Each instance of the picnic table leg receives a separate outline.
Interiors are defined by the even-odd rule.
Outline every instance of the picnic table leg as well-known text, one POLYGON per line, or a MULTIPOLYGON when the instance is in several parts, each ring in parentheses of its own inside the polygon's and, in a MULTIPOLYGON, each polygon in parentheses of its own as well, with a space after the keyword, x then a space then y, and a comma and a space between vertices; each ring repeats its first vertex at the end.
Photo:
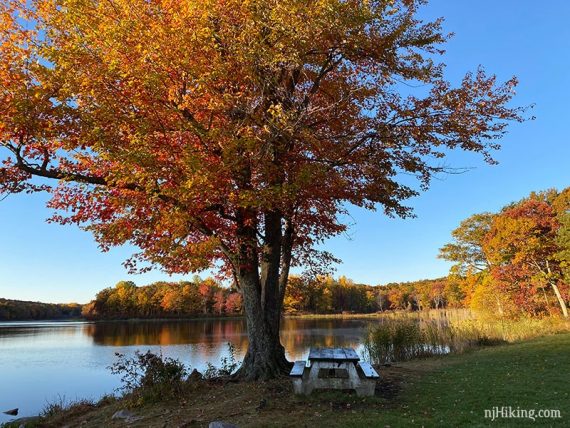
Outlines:
POLYGON ((345 367, 349 374, 351 389, 354 389, 358 397, 369 396, 373 396, 375 390, 376 382, 374 379, 362 378, 359 375, 356 367, 356 363, 348 363, 345 367))
POLYGON ((310 367, 304 369, 303 375, 293 380, 294 390, 296 394, 309 395, 316 389, 351 389, 355 391, 358 396, 373 396, 377 380, 359 376, 355 362, 349 362, 312 361, 310 367), (342 369, 346 370, 348 374, 348 378, 319 378, 319 373, 321 369, 342 369))
POLYGON ((298 378, 293 379, 293 385, 294 393, 298 395, 301 394, 303 394, 303 379, 302 377, 298 377, 298 378))
POLYGON ((318 384, 319 380, 318 375, 321 364, 318 362, 312 362, 309 368, 309 371, 307 377, 303 382, 303 395, 310 395, 318 384))
POLYGON ((354 389, 359 397, 369 396, 373 396, 375 392, 376 383, 376 379, 371 379, 364 377, 360 377, 356 368, 356 364, 351 364, 350 373, 351 379, 354 378, 354 389))

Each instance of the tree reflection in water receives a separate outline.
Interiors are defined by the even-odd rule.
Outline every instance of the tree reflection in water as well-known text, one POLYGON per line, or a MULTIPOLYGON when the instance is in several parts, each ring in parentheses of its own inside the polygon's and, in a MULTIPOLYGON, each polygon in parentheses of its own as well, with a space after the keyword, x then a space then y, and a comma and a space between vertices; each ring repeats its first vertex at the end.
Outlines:
MULTIPOLYGON (((248 345, 245 320, 240 318, 228 319, 157 321, 121 321, 84 324, 84 334, 92 338, 94 345, 118 347, 133 346, 139 347, 150 346, 166 347, 172 345, 199 345, 191 348, 192 357, 202 361, 217 355, 225 356, 228 341, 236 346, 236 358, 242 358, 248 345)), ((358 348, 367 326, 372 320, 344 319, 303 319, 287 318, 283 320, 282 341, 291 360, 305 358, 310 347, 349 347, 358 348)))

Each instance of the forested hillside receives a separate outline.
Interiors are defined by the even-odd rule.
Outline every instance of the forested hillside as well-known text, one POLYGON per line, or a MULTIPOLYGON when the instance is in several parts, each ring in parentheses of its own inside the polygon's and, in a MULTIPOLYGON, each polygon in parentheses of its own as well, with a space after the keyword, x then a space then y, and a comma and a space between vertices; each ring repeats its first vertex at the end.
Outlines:
POLYGON ((27 301, 11 300, 0 298, 0 321, 33 320, 70 319, 68 318, 81 318, 82 305, 76 303, 64 304, 53 304, 27 301))

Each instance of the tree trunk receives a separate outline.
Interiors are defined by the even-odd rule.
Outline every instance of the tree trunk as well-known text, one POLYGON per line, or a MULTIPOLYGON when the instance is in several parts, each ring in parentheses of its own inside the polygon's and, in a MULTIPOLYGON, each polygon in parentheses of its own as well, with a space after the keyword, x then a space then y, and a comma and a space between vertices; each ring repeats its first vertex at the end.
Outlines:
POLYGON ((541 287, 545 301, 548 313, 550 314, 548 315, 552 315, 552 313, 549 300, 547 296, 546 291, 544 287, 541 287))
POLYGON ((238 378, 246 380, 265 380, 288 374, 292 365, 286 359, 285 350, 280 341, 280 322, 284 291, 289 270, 291 251, 286 231, 285 238, 282 233, 282 217, 279 212, 273 211, 265 214, 264 221, 264 245, 259 258, 254 244, 255 238, 255 230, 247 225, 241 231, 244 237, 244 244, 240 250, 240 264, 237 277, 243 296, 244 308, 249 342, 248 349, 241 367, 236 374, 238 378))
POLYGON ((280 341, 279 329, 280 325, 279 319, 280 311, 276 313, 275 306, 261 305, 260 280, 254 272, 247 275, 243 275, 240 279, 244 300, 244 308, 249 342, 248 349, 241 366, 236 375, 239 379, 250 380, 265 380, 288 374, 292 365, 286 358, 285 350, 280 341))
POLYGON ((287 359, 285 355, 285 348, 281 345, 279 334, 275 335, 270 329, 266 328, 266 324, 262 318, 256 316, 259 314, 246 314, 248 329, 249 344, 248 349, 241 366, 237 374, 238 377, 245 380, 266 380, 289 374, 292 365, 287 359))
POLYGON ((559 303, 564 317, 568 318, 568 310, 565 302, 556 284, 555 283, 551 283, 551 285, 554 291, 559 303))
POLYGON ((498 309, 499 315, 502 317, 504 314, 504 312, 502 304, 497 294, 496 299, 496 301, 498 309))

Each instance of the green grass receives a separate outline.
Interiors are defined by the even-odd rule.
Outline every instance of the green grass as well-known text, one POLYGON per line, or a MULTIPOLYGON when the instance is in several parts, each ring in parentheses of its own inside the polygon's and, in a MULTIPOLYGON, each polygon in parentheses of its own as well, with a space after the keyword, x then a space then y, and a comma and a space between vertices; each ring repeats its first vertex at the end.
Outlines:
POLYGON ((409 381, 401 393, 398 402, 382 411, 364 411, 338 421, 339 425, 355 427, 365 426, 392 427, 409 426, 570 426, 570 334, 560 334, 540 338, 529 341, 482 349, 471 353, 439 358, 435 361, 443 362, 442 367, 409 381), (484 410, 495 407, 508 406, 524 409, 559 409, 563 419, 536 419, 536 421, 519 419, 499 419, 493 423, 484 417, 484 410))

